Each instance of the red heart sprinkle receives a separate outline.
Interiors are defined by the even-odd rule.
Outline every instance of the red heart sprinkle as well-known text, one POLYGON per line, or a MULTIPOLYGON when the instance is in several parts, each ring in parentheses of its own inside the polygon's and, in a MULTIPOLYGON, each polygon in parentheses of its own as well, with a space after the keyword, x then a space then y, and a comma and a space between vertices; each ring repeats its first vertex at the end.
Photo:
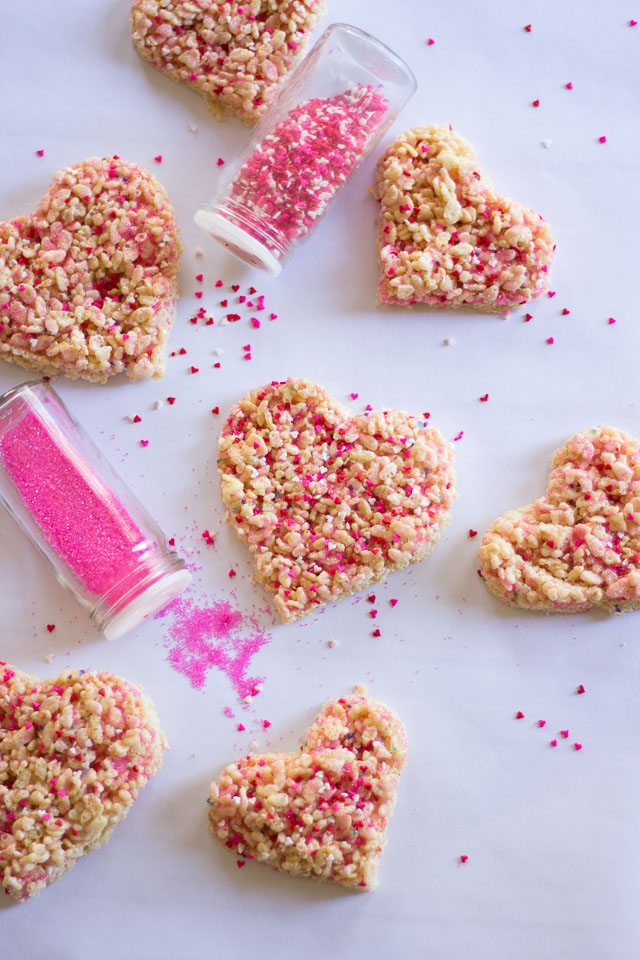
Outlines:
POLYGON ((517 719, 523 719, 525 715, 524 714, 522 711, 518 711, 515 716, 516 716, 517 719))
POLYGON ((216 415, 220 414, 219 413, 219 406, 213 407, 211 412, 216 415))
POLYGON ((170 546, 175 546, 175 537, 173 537, 169 539, 168 542, 170 546))
POLYGON ((532 106, 537 108, 538 107, 540 106, 540 101, 541 100, 537 99, 532 102, 532 106))
POLYGON ((470 539, 476 537, 478 533, 478 531, 473 529, 469 529, 468 534, 468 535, 470 539))
POLYGON ((461 863, 465 863, 469 860, 468 855, 460 855, 460 857, 459 858, 461 863))
POLYGON ((175 402, 176 398, 174 397, 167 397, 167 402, 171 405, 173 405, 175 402))
POLYGON ((585 688, 583 684, 581 684, 577 687, 576 692, 578 694, 583 694, 586 692, 585 688))
POLYGON ((479 398, 480 400, 480 402, 487 402, 489 398, 489 394, 487 393, 479 398))
POLYGON ((161 163, 163 158, 162 155, 158 155, 154 157, 155 162, 157 163, 161 163))
POLYGON ((538 722, 538 726, 541 728, 545 726, 546 724, 546 720, 539 720, 538 722))
POLYGON ((377 628, 372 632, 372 636, 375 637, 379 637, 381 636, 381 632, 379 628, 377 628))
POLYGON ((47 624, 47 629, 49 633, 52 633, 55 629, 55 624, 47 624))
POLYGON ((376 599, 375 593, 367 597, 367 601, 371 603, 374 603, 376 599))
POLYGON ((190 369, 192 374, 195 374, 199 372, 199 368, 196 367, 192 365, 190 369))
POLYGON ((233 578, 237 575, 235 570, 232 568, 231 567, 228 574, 229 578, 233 578))

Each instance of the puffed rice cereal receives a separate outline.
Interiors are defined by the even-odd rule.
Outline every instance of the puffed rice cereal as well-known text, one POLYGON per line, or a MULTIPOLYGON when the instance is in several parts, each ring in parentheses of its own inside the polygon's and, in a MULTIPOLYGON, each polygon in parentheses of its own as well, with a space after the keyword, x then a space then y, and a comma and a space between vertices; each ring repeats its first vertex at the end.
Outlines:
POLYGON ((477 158, 470 144, 447 126, 420 126, 399 135, 378 163, 375 193, 381 205, 378 238, 381 273, 378 292, 379 303, 406 306, 421 304, 443 308, 471 307, 490 313, 506 313, 545 292, 555 247, 548 226, 536 212, 495 192, 488 178, 479 171, 477 158))
POLYGON ((66 671, 53 680, 41 681, 0 661, 0 878, 5 892, 21 902, 32 897, 72 868, 78 859, 108 840, 116 824, 124 819, 142 787, 159 771, 167 744, 151 701, 132 685, 110 673, 66 671))
POLYGON ((374 889, 386 838, 387 825, 394 808, 400 775, 407 758, 407 737, 399 718, 387 707, 364 696, 356 695, 327 704, 309 729, 298 752, 245 756, 228 766, 217 781, 211 784, 208 805, 209 824, 213 834, 237 855, 266 864, 289 875, 332 882, 361 891, 374 889))
POLYGON ((166 350, 175 315, 181 245, 173 209, 163 187, 149 172, 119 158, 92 158, 57 172, 34 213, 0 224, 0 357, 46 375, 64 374, 68 377, 102 382, 123 371, 133 381, 163 374, 166 350))
POLYGON ((479 550, 482 576, 489 590, 506 603, 530 610, 571 613, 598 607, 611 614, 629 611, 640 607, 640 444, 626 433, 613 427, 598 427, 572 435, 554 455, 547 493, 529 506, 508 512, 493 523, 484 536, 479 550))
POLYGON ((297 63, 307 46, 311 33, 325 14, 325 0, 212 0, 134 0, 131 15, 133 41, 140 55, 176 81, 184 81, 203 95, 208 108, 221 119, 232 112, 248 123, 255 122, 264 112, 277 93, 278 88, 297 63))
POLYGON ((283 621, 292 621, 317 611, 320 607, 386 578, 388 574, 423 559, 431 552, 450 518, 450 508, 455 496, 452 446, 434 429, 413 415, 391 410, 353 415, 319 386, 302 379, 291 379, 253 390, 231 409, 219 442, 219 464, 222 497, 227 509, 225 518, 254 555, 256 579, 274 594, 274 604, 283 621))

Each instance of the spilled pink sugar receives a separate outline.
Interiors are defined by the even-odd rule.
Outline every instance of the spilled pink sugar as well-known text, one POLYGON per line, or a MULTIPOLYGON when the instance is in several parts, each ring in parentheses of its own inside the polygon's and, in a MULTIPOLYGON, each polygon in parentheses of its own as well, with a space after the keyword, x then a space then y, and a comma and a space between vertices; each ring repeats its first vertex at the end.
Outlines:
POLYGON ((226 674, 240 698, 251 696, 257 684, 263 684, 264 678, 249 674, 252 659, 261 648, 270 641, 271 636, 260 629, 254 619, 233 608, 228 600, 215 600, 202 607, 194 599, 182 596, 175 600, 159 613, 156 617, 170 619, 164 644, 170 648, 167 659, 173 668, 184 675, 195 689, 203 689, 209 671, 214 668, 221 670, 226 674))
POLYGON ((145 543, 143 535, 121 503, 69 444, 56 425, 29 411, 0 440, 0 457, 8 474, 49 544, 91 593, 101 596, 140 564, 140 547, 145 543))

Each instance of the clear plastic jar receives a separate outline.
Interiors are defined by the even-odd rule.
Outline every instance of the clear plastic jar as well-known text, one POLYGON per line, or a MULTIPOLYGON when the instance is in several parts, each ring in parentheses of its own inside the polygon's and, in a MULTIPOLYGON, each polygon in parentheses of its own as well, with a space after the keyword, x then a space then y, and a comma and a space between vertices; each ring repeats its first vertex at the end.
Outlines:
POLYGON ((416 88, 415 76, 404 62, 381 42, 351 25, 335 24, 327 29, 297 70, 293 73, 256 127, 248 146, 235 163, 226 166, 217 191, 194 215, 197 225, 246 263, 278 276, 294 247, 326 213, 349 178, 387 130, 416 88))
POLYGON ((0 396, 0 500, 55 570, 58 579, 90 613, 98 628, 111 640, 122 635, 175 598, 192 579, 179 556, 170 549, 160 529, 91 442, 81 426, 71 416, 56 391, 43 381, 30 381, 0 396))

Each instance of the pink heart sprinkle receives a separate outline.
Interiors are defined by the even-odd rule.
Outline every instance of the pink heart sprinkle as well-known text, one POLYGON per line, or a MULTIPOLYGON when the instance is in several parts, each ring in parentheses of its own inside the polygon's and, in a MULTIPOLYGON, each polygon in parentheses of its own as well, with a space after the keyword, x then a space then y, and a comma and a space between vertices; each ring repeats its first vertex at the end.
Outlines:
POLYGON ((550 337, 545 341, 549 344, 554 344, 554 338, 552 337, 550 337))
POLYGON ((637 25, 638 21, 634 19, 630 19, 629 24, 630 27, 633 27, 637 25))
POLYGON ((238 732, 242 732, 246 730, 246 728, 242 723, 238 723, 237 726, 237 728, 238 732))
POLYGON ((211 412, 216 415, 220 414, 219 413, 219 406, 213 407, 211 412))
POLYGON ((586 690, 583 684, 581 684, 577 687, 576 692, 578 694, 583 694, 587 691, 586 690))
POLYGON ((561 730, 560 733, 563 738, 568 738, 569 734, 569 730, 567 729, 565 730, 561 730))
POLYGON ((195 277, 195 278, 197 282, 202 282, 203 280, 203 274, 200 274, 195 277))
POLYGON ((430 46, 435 44, 435 40, 432 38, 428 38, 427 44, 430 46))
POLYGON ((224 165, 225 162, 223 158, 222 159, 221 157, 217 159, 217 165, 220 166, 224 165))
POLYGON ((42 149, 40 149, 36 151, 37 156, 42 157, 44 156, 44 150, 42 149))
POLYGON ((525 715, 524 714, 522 711, 518 711, 515 716, 517 720, 518 719, 523 719, 525 715))
POLYGON ((268 729, 271 725, 271 722, 267 720, 263 720, 262 723, 262 725, 264 729, 268 729))
POLYGON ((358 393, 353 393, 353 392, 349 394, 352 400, 353 400, 357 399, 359 395, 358 393))
POLYGON ((397 606, 398 600, 394 598, 395 599, 390 599, 389 604, 393 607, 397 606))
POLYGON ((548 291, 548 296, 549 298, 553 298, 556 294, 556 291, 548 291))
POLYGON ((571 90, 573 89, 573 83, 571 82, 569 82, 565 84, 566 89, 571 90))
POLYGON ((557 745, 557 738, 556 740, 555 738, 550 741, 550 746, 552 747, 556 747, 557 745))
POLYGON ((578 742, 574 742, 574 744, 573 745, 575 750, 578 751, 582 750, 582 744, 578 742))
POLYGON ((460 857, 459 858, 461 863, 465 863, 469 860, 468 855, 460 855, 460 857))
POLYGON ((229 578, 233 578, 237 575, 235 570, 232 568, 231 567, 228 574, 229 578))
POLYGON ((616 323, 616 322, 615 318, 611 317, 609 317, 608 320, 608 324, 611 325, 616 323))
POLYGON ((538 723, 539 727, 541 728, 545 726, 546 724, 546 720, 539 720, 538 723))
POLYGON ((598 138, 598 141, 603 144, 607 142, 607 137, 604 135, 603 135, 598 138))
POLYGON ((140 440, 140 445, 143 447, 147 447, 149 443, 149 440, 140 440))
POLYGON ((154 157, 155 162, 157 163, 161 163, 163 158, 162 155, 158 155, 154 157))

